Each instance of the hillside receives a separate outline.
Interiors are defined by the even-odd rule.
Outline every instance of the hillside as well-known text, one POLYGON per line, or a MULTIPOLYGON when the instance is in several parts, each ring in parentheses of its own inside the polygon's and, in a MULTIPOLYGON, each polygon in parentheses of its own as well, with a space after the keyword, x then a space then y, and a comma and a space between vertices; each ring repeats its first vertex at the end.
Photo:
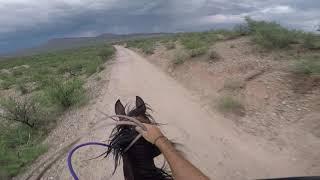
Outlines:
POLYGON ((145 56, 150 62, 160 68, 201 99, 200 102, 205 109, 225 117, 224 123, 235 125, 238 133, 248 135, 248 139, 253 138, 262 146, 276 154, 290 155, 293 162, 298 162, 309 166, 309 175, 316 175, 320 170, 316 164, 320 164, 319 153, 316 149, 320 147, 320 64, 320 36, 299 31, 286 29, 275 23, 255 21, 248 19, 247 24, 236 27, 234 31, 213 31, 198 33, 181 34, 172 38, 161 40, 150 40, 133 41, 126 43, 129 47, 145 56))
POLYGON ((106 43, 111 43, 119 41, 124 41, 134 39, 152 38, 156 37, 167 36, 171 34, 169 33, 147 33, 125 34, 119 34, 105 33, 99 35, 95 37, 74 37, 60 38, 52 39, 45 43, 38 46, 20 50, 16 51, 17 52, 2 55, 2 57, 6 57, 23 56, 50 52, 69 49, 77 48, 85 46, 89 46, 101 44, 106 43))

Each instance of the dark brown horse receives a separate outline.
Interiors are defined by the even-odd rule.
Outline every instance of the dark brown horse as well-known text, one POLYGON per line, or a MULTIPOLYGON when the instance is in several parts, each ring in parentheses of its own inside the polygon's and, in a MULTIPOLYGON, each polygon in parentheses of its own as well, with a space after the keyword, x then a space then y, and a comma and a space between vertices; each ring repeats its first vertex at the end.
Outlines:
MULTIPOLYGON (((140 138, 131 148, 126 151, 125 150, 128 146, 138 135, 138 133, 133 126, 126 125, 122 125, 114 128, 110 136, 110 147, 106 153, 106 157, 107 155, 112 154, 114 158, 115 162, 115 167, 114 172, 115 172, 122 158, 124 176, 126 180, 164 180, 173 179, 171 175, 166 172, 161 168, 156 167, 153 159, 161 154, 160 150, 154 145, 150 143, 143 138, 140 138)), ((119 99, 115 105, 115 111, 116 115, 124 115, 136 118, 141 122, 146 123, 155 123, 151 116, 147 112, 149 109, 141 98, 138 95, 136 98, 136 107, 127 111, 119 99)))

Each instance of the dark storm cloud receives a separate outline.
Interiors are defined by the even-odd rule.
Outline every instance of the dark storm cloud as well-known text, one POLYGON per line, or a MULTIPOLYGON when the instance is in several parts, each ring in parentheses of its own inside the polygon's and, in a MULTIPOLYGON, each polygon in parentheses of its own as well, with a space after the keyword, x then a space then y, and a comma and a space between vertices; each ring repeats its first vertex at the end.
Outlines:
POLYGON ((229 27, 234 24, 241 23, 244 16, 251 16, 254 18, 264 20, 274 20, 292 28, 297 28, 311 31, 315 29, 316 25, 320 23, 320 1, 316 0, 231 0, 227 1, 223 0, 129 0, 53 0, 47 1, 25 0, 0 0, 0 52, 4 52, 21 48, 33 46, 52 38, 71 36, 94 36, 104 32, 119 33, 156 32, 193 31, 222 27, 229 27))

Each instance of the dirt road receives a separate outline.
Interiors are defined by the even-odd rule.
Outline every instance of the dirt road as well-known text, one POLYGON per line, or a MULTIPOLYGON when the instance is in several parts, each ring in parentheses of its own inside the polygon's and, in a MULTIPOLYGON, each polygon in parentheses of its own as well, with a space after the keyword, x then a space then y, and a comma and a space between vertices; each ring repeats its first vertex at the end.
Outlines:
MULTIPOLYGON (((68 115, 66 122, 62 122, 49 138, 49 145, 57 141, 53 149, 60 149, 79 137, 81 138, 79 142, 96 141, 102 141, 106 140, 111 127, 103 126, 108 122, 100 120, 104 117, 96 110, 101 110, 109 114, 113 114, 115 101, 119 98, 124 102, 133 101, 136 95, 140 96, 155 110, 152 114, 157 121, 168 124, 162 128, 170 138, 184 145, 181 149, 192 162, 213 179, 245 179, 273 177, 281 176, 308 175, 308 166, 303 163, 295 163, 296 159, 285 151, 276 153, 272 148, 257 142, 255 138, 241 134, 231 123, 215 113, 211 112, 201 105, 198 98, 183 87, 173 79, 139 55, 132 51, 116 45, 117 52, 116 61, 111 70, 110 81, 96 101, 84 108, 75 111, 68 115)), ((81 179, 107 179, 112 171, 113 164, 111 160, 103 159, 84 161, 104 151, 99 147, 80 150, 74 158, 74 166, 81 179)), ((66 166, 65 158, 61 158, 50 167, 43 175, 42 179, 71 179, 66 166)), ((110 179, 124 179, 120 168, 117 174, 110 179)), ((40 171, 35 171, 30 179, 35 179, 40 171)), ((46 155, 39 159, 45 161, 46 155)), ((54 159, 52 155, 48 162, 54 159)), ((51 155, 55 153, 52 149, 51 155)), ((41 164, 41 160, 37 164, 41 164)))

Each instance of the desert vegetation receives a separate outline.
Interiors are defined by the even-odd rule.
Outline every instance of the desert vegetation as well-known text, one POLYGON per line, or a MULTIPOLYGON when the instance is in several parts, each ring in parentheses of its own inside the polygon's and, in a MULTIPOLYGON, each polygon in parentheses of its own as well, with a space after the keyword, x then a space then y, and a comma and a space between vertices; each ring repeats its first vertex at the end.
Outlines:
POLYGON ((0 108, 0 177, 11 177, 24 170, 33 160, 46 151, 47 147, 42 142, 46 136, 55 125, 58 118, 63 112, 76 105, 80 105, 86 102, 86 94, 84 86, 87 77, 104 69, 103 64, 112 57, 115 51, 113 47, 109 45, 100 45, 69 50, 60 51, 52 53, 34 55, 32 56, 11 58, 0 61, 0 91, 1 95, 0 108))
POLYGON ((217 107, 221 112, 226 113, 233 113, 237 115, 243 115, 245 110, 245 108, 242 102, 236 98, 230 95, 222 95, 217 101, 217 107))
POLYGON ((300 75, 311 76, 319 76, 320 74, 320 56, 306 56, 308 57, 304 57, 301 59, 296 60, 292 68, 293 73, 300 75))
MULTIPOLYGON (((276 61, 280 60, 285 60, 286 64, 284 70, 294 75, 294 81, 298 78, 306 78, 319 79, 320 71, 320 59, 319 55, 320 45, 320 35, 315 33, 308 32, 287 28, 275 22, 263 21, 258 21, 246 16, 244 23, 237 25, 231 30, 214 30, 202 32, 178 33, 168 37, 154 38, 149 40, 145 39, 138 43, 136 41, 130 43, 137 44, 133 46, 139 48, 140 44, 144 44, 146 47, 153 47, 153 51, 158 46, 164 46, 167 51, 172 54, 171 59, 171 66, 175 67, 183 65, 186 61, 196 61, 203 60, 209 62, 214 66, 219 64, 224 64, 224 67, 230 65, 222 63, 224 60, 214 46, 218 43, 232 41, 238 39, 242 38, 248 41, 247 47, 254 50, 255 56, 268 56, 276 61), (152 41, 152 46, 150 44, 152 41)), ((247 78, 247 75, 251 77, 250 73, 253 73, 253 79, 266 72, 260 69, 256 69, 252 65, 253 72, 244 72, 243 77, 232 78, 226 77, 224 81, 224 85, 220 89, 222 93, 214 101, 218 110, 224 113, 230 113, 243 115, 245 111, 245 105, 241 97, 245 91, 247 82, 252 80, 252 78, 247 78)), ((237 52, 241 47, 233 43, 227 44, 231 51, 237 52)), ((235 61, 230 70, 237 68, 235 61)), ((238 57, 232 57, 239 60, 238 57)), ((263 64, 268 62, 259 62, 263 64)), ((186 67, 185 69, 191 70, 186 67)), ((243 52, 237 54, 243 54, 243 52)))

